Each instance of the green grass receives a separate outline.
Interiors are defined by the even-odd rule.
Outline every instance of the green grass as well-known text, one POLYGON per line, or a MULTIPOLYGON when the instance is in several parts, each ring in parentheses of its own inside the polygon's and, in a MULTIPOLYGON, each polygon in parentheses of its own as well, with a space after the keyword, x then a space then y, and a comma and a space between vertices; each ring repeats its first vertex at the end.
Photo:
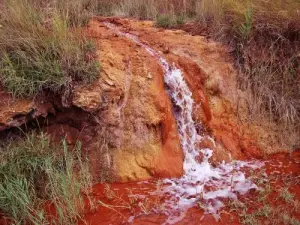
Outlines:
POLYGON ((185 21, 183 16, 178 16, 174 14, 161 14, 156 17, 156 25, 157 27, 168 28, 174 28, 179 27, 183 25, 185 21))
POLYGON ((227 203, 229 215, 230 213, 233 221, 237 215, 240 223, 246 225, 256 225, 260 224, 271 225, 280 225, 284 224, 295 225, 300 224, 300 222, 297 217, 299 210, 299 196, 298 196, 290 191, 297 187, 298 183, 298 176, 282 174, 266 176, 265 174, 265 170, 260 170, 262 171, 253 173, 250 177, 258 186, 259 188, 256 193, 252 194, 246 198, 242 198, 241 200, 232 200, 227 203))
MULTIPOLYGON (((73 83, 77 82, 84 83, 91 83, 99 74, 99 67, 97 59, 95 45, 82 34, 82 32, 76 31, 75 26, 83 23, 81 19, 76 20, 74 14, 80 17, 80 12, 76 13, 76 9, 80 10, 80 6, 68 9, 65 7, 71 7, 71 1, 62 1, 66 5, 58 4, 54 4, 54 2, 58 3, 61 1, 50 1, 48 6, 44 6, 40 0, 4 0, 1 10, 0 25, 1 23, 0 36, 0 74, 1 82, 7 90, 17 97, 24 97, 33 96, 42 90, 47 89, 59 93, 63 93, 69 90, 73 83)), ((77 0, 72 3, 77 5, 77 0)))
POLYGON ((82 193, 89 193, 91 186, 91 178, 86 160, 82 160, 80 145, 77 145, 70 153, 64 140, 61 145, 51 145, 48 138, 45 134, 36 134, 32 133, 27 135, 24 139, 20 139, 9 142, 7 146, 1 146, 0 151, 0 210, 4 215, 13 220, 15 224, 21 224, 26 223, 39 225, 42 224, 47 224, 51 221, 57 224, 75 224, 83 210, 83 204, 82 193), (52 215, 46 212, 46 205, 50 205, 53 209, 52 215))

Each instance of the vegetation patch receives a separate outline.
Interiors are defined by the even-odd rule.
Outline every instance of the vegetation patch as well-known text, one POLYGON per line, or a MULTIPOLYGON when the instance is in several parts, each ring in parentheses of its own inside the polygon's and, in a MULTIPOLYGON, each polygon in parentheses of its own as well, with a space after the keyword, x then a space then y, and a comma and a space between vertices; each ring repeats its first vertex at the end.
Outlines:
POLYGON ((157 16, 158 12, 157 9, 158 11, 157 5, 156 5, 154 0, 125 0, 121 1, 117 1, 120 2, 116 4, 116 7, 115 14, 121 16, 129 16, 144 20, 147 19, 153 19, 157 16))
POLYGON ((242 199, 229 201, 228 205, 228 211, 229 215, 232 215, 232 220, 234 219, 233 216, 238 215, 240 223, 246 225, 251 225, 268 224, 277 225, 281 224, 290 225, 296 225, 300 224, 299 218, 294 217, 298 215, 300 207, 298 198, 300 197, 293 193, 297 189, 299 182, 299 176, 282 174, 278 175, 272 175, 266 176, 264 169, 260 173, 254 174, 250 177, 259 185, 258 193, 252 195, 242 199), (279 187, 283 187, 282 188, 278 190, 279 187))
POLYGON ((300 2, 296 0, 292 0, 284 1, 280 0, 270 1, 261 1, 257 0, 249 1, 216 0, 212 1, 204 0, 197 4, 197 21, 201 24, 207 27, 211 34, 215 39, 228 42, 235 50, 235 55, 239 66, 242 72, 239 78, 239 84, 241 88, 250 92, 249 103, 249 108, 250 112, 253 116, 262 114, 276 121, 284 124, 288 126, 298 124, 300 117, 299 99, 300 77, 300 14, 299 10, 300 6, 300 2))
POLYGON ((72 225, 76 223, 83 209, 83 204, 82 193, 89 193, 91 186, 91 178, 87 162, 82 157, 79 144, 71 151, 68 150, 66 142, 64 140, 61 145, 51 145, 48 138, 45 134, 36 134, 32 133, 27 135, 24 139, 20 139, 7 143, 7 146, 1 146, 0 151, 0 213, 9 218, 16 224, 21 224, 25 223, 34 224, 49 224, 49 221, 62 225, 68 224, 72 225))
POLYGON ((158 15, 156 19, 156 26, 164 28, 174 28, 182 26, 184 23, 184 17, 182 16, 177 16, 173 14, 160 14, 162 15, 158 15))
POLYGON ((76 32, 75 26, 83 24, 82 16, 83 12, 79 13, 83 6, 77 2, 67 1, 62 1, 63 4, 58 1, 50 1, 49 5, 39 0, 5 0, 1 6, 0 29, 0 74, 1 82, 7 90, 17 97, 25 97, 35 95, 43 89, 49 89, 55 92, 60 92, 69 88, 73 82, 89 83, 95 79, 99 74, 99 67, 94 44, 83 36, 82 32, 76 32))

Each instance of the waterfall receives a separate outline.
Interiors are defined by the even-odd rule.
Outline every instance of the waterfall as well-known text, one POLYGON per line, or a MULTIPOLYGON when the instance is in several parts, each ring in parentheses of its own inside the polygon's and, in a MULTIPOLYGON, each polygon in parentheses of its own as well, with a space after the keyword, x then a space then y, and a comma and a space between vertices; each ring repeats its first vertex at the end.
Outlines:
POLYGON ((197 133, 195 122, 192 117, 194 102, 191 92, 183 77, 181 70, 174 65, 170 65, 160 52, 153 49, 139 40, 138 37, 128 33, 121 32, 117 27, 110 23, 103 23, 114 32, 129 39, 143 48, 152 56, 156 58, 163 69, 165 83, 168 88, 168 93, 176 109, 175 116, 177 123, 181 144, 185 155, 184 164, 184 176, 177 179, 164 179, 163 182, 165 184, 162 190, 158 194, 168 194, 170 197, 164 204, 168 218, 165 224, 173 224, 183 219, 188 209, 199 204, 206 214, 211 214, 218 220, 220 217, 219 212, 224 205, 223 200, 228 198, 233 199, 237 199, 239 195, 243 195, 252 189, 257 189, 257 187, 245 174, 241 169, 244 168, 256 169, 262 167, 263 163, 256 161, 235 161, 228 163, 223 162, 216 167, 212 166, 209 161, 213 154, 213 150, 206 148, 200 149, 195 146, 204 138, 197 133), (203 159, 201 163, 197 161, 197 157, 201 155, 203 159))

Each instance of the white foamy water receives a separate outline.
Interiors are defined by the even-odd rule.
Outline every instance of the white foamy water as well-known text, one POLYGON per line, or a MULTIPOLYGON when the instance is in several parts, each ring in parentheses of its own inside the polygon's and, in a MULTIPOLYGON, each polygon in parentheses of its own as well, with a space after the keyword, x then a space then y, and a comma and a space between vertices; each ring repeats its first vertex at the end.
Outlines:
POLYGON ((197 133, 195 122, 192 117, 194 102, 192 97, 192 93, 184 80, 181 70, 174 65, 170 65, 160 52, 156 51, 147 45, 143 43, 134 35, 122 32, 115 26, 109 23, 104 24, 114 32, 129 39, 143 48, 152 56, 156 58, 164 70, 164 79, 168 89, 168 93, 174 105, 175 111, 175 115, 178 127, 181 144, 185 155, 184 166, 185 173, 183 177, 176 179, 167 179, 163 180, 164 188, 157 193, 151 194, 166 194, 171 197, 164 203, 165 211, 168 217, 164 224, 175 224, 184 218, 187 210, 199 204, 206 214, 212 214, 217 220, 220 218, 219 214, 220 210, 224 205, 223 200, 228 198, 233 199, 237 199, 239 195, 244 195, 252 189, 257 189, 257 187, 251 180, 246 178, 245 173, 241 171, 242 168, 255 169, 260 168, 264 164, 258 161, 236 161, 229 163, 224 162, 216 167, 212 166, 209 161, 213 154, 213 150, 206 148, 203 149, 197 148, 197 145, 204 137, 197 133), (200 155, 202 159, 202 163, 196 160, 200 155))

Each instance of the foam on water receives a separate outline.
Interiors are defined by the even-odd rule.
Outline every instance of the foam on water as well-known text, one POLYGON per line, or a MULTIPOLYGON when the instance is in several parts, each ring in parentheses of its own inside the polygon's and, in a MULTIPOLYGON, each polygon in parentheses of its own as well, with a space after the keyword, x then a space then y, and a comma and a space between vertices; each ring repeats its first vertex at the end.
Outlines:
POLYGON ((195 146, 204 138, 197 133, 195 122, 192 117, 194 102, 192 94, 183 77, 181 70, 174 65, 170 65, 160 52, 156 51, 140 41, 137 37, 131 34, 121 32, 115 25, 108 23, 104 24, 114 32, 129 39, 143 48, 152 56, 156 58, 164 70, 164 79, 168 89, 168 93, 174 105, 175 110, 175 115, 178 127, 181 144, 185 155, 184 165, 183 163, 185 173, 183 177, 176 179, 167 179, 163 180, 164 186, 157 194, 168 194, 170 197, 164 204, 168 218, 165 224, 174 224, 183 219, 188 209, 198 204, 203 208, 206 214, 212 214, 217 220, 220 218, 219 214, 220 210, 224 205, 223 198, 237 199, 238 194, 243 195, 252 189, 258 188, 251 180, 246 178, 245 174, 240 170, 243 168, 256 169, 262 167, 263 163, 256 161, 236 161, 229 163, 222 162, 218 167, 213 167, 209 161, 213 154, 213 150, 206 148, 200 149, 195 146), (202 156, 202 162, 197 161, 198 156, 202 156))

